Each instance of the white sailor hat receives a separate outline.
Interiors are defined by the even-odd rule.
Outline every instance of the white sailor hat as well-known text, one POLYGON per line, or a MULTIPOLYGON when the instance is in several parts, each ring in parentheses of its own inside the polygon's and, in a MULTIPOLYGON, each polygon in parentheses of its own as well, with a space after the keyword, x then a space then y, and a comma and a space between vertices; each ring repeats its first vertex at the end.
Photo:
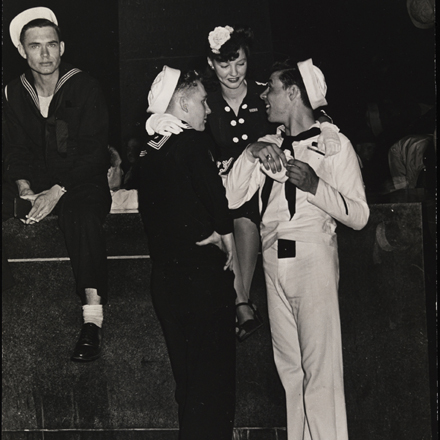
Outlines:
POLYGON ((324 76, 322 72, 318 67, 314 66, 311 58, 304 61, 297 63, 299 71, 303 80, 312 109, 327 105, 327 102, 325 98, 327 88, 324 76))
POLYGON ((37 19, 46 19, 52 22, 56 25, 58 25, 57 19, 55 15, 49 8, 43 7, 35 7, 26 10, 17 15, 11 22, 9 27, 11 39, 16 48, 20 43, 20 35, 23 27, 31 21, 37 19))
POLYGON ((165 65, 160 73, 156 77, 150 89, 148 96, 148 102, 149 106, 146 112, 153 113, 164 114, 170 102, 177 85, 181 72, 180 70, 169 67, 165 65))

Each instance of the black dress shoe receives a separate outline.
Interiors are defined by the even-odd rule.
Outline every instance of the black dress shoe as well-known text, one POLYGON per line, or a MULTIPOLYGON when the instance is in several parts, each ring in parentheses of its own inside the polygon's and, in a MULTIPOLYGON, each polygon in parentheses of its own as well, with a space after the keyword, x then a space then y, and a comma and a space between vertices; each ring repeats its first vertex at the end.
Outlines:
POLYGON ((99 358, 101 354, 101 349, 102 333, 101 329, 96 325, 92 323, 85 323, 82 327, 79 338, 72 356, 71 359, 72 361, 81 362, 86 362, 93 361, 99 358))

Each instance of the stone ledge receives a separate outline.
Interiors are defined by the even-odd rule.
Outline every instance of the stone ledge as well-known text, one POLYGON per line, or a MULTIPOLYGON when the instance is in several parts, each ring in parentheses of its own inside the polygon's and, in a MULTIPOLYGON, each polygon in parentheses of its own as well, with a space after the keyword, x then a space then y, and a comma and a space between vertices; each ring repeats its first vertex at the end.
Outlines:
MULTIPOLYGON (((17 219, 10 219, 2 224, 2 241, 9 259, 36 258, 64 258, 68 257, 62 233, 57 225, 57 216, 49 216, 40 223, 32 225, 25 225, 17 219)), ((140 215, 136 213, 129 214, 108 214, 104 227, 107 238, 107 251, 109 256, 149 255, 147 241, 140 215)))

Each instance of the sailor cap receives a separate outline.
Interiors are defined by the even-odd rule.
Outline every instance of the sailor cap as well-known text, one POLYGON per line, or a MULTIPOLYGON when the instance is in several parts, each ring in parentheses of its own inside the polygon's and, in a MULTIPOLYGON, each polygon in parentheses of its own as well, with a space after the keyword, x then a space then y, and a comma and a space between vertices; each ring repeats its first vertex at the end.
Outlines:
POLYGON ((157 113, 161 114, 165 112, 170 102, 177 85, 181 72, 180 70, 169 67, 165 65, 160 73, 156 77, 150 89, 148 96, 148 102, 149 106, 146 112, 153 113, 157 113))
POLYGON ((11 39, 15 47, 18 47, 20 43, 20 35, 22 30, 25 25, 32 21, 36 19, 46 19, 52 22, 56 25, 58 25, 57 19, 55 15, 49 8, 43 7, 35 7, 26 10, 17 15, 11 22, 9 28, 11 39))
POLYGON ((326 94, 327 88, 324 76, 321 70, 313 64, 312 60, 311 58, 304 61, 296 63, 304 83, 310 103, 313 109, 319 108, 319 107, 327 105, 327 102, 325 98, 326 94))

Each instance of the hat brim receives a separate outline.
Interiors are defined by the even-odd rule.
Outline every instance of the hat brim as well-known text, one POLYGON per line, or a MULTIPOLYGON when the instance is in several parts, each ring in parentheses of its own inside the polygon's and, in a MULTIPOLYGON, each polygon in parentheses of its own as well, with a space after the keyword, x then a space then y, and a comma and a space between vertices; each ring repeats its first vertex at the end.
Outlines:
POLYGON ((43 7, 34 7, 26 10, 17 15, 11 22, 9 28, 11 40, 15 47, 18 47, 20 43, 20 35, 22 30, 25 25, 32 21, 36 19, 46 19, 50 21, 56 25, 58 25, 57 19, 54 13, 49 8, 43 7))

